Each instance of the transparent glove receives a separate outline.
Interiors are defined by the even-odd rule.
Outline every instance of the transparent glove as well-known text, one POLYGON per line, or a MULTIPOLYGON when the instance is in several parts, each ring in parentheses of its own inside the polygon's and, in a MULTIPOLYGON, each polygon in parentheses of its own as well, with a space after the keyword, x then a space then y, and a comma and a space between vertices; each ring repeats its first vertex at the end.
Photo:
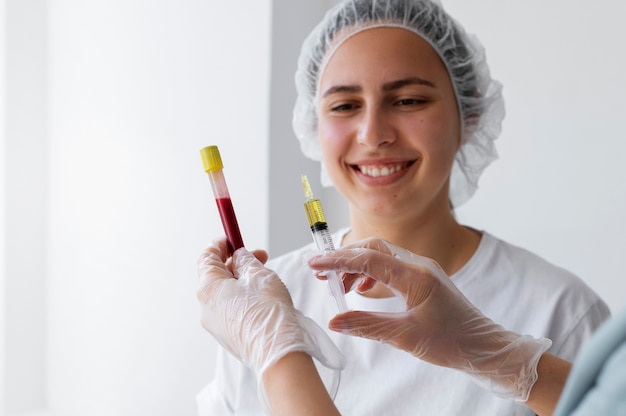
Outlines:
MULTIPOLYGON (((305 316, 294 307, 288 290, 275 272, 267 268, 251 253, 244 248, 239 249, 233 254, 232 263, 228 259, 226 239, 220 239, 206 249, 198 261, 200 284, 197 295, 201 308, 201 321, 204 328, 227 350, 255 373, 259 387, 259 397, 269 414, 269 407, 262 381, 263 372, 288 353, 298 351, 304 352, 316 359, 326 368, 341 370, 344 366, 344 358, 327 334, 313 321, 305 316)), ((338 384, 338 377, 334 377, 328 388, 331 397, 335 395, 338 384)))
POLYGON ((337 315, 329 324, 330 329, 347 334, 371 339, 386 343, 410 353, 416 357, 433 364, 463 371, 484 387, 501 397, 521 401, 526 401, 537 378, 537 365, 541 355, 551 346, 551 341, 545 338, 537 339, 527 335, 520 335, 506 330, 486 317, 464 297, 435 261, 422 257, 380 239, 369 239, 309 259, 309 265, 316 271, 333 270, 342 273, 346 292, 352 289, 367 290, 377 281, 387 286, 395 295, 406 302, 407 308, 403 313, 383 313, 360 311, 352 311, 337 315))

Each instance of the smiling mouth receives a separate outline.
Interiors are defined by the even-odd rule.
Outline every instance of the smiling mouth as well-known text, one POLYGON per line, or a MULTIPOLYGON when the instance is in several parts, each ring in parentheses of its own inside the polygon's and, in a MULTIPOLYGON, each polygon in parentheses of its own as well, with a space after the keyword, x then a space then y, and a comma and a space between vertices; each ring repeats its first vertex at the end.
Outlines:
POLYGON ((412 165, 415 161, 411 161, 407 162, 399 163, 395 164, 375 165, 353 165, 352 167, 363 174, 372 177, 383 177, 388 176, 403 170, 407 168, 412 165))

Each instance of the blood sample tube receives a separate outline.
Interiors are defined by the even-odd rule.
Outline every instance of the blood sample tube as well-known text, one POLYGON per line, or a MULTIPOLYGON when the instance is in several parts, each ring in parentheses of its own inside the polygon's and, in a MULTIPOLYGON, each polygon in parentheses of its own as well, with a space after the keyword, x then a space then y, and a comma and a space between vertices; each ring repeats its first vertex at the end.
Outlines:
POLYGON ((204 169, 210 180, 213 192, 221 220, 228 242, 228 248, 231 254, 236 250, 244 246, 230 195, 226 183, 223 172, 223 165, 218 147, 214 145, 201 148, 200 153, 204 169))

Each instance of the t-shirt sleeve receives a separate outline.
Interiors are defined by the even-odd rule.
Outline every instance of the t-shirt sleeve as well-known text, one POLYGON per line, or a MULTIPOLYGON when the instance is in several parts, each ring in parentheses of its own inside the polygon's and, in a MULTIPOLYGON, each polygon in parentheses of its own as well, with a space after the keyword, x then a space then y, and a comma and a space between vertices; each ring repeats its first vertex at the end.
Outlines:
POLYGON ((553 342, 550 352, 560 357, 569 361, 574 361, 581 347, 603 323, 610 318, 610 310, 604 301, 598 299, 592 303, 586 313, 581 316, 571 327, 566 334, 553 342))

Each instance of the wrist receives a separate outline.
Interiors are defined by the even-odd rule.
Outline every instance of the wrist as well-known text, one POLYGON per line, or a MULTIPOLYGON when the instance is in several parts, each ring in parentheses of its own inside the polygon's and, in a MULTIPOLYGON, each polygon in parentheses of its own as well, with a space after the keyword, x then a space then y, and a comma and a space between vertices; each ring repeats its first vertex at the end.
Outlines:
POLYGON ((529 407, 539 415, 548 415, 552 414, 557 404, 571 369, 571 363, 567 361, 548 353, 544 353, 539 360, 537 367, 538 379, 531 389, 529 397, 526 403, 529 407))
POLYGON ((319 375, 311 357, 303 352, 291 352, 280 359, 262 374, 262 379, 267 399, 274 415, 316 415, 320 414, 331 415, 339 415, 319 375))
POLYGON ((528 335, 520 335, 506 330, 500 339, 484 349, 480 357, 468 360, 470 365, 465 371, 474 378, 476 382, 496 395, 503 398, 524 402, 528 400, 531 390, 538 379, 538 364, 542 356, 551 345, 551 341, 545 338, 537 339, 528 335))

